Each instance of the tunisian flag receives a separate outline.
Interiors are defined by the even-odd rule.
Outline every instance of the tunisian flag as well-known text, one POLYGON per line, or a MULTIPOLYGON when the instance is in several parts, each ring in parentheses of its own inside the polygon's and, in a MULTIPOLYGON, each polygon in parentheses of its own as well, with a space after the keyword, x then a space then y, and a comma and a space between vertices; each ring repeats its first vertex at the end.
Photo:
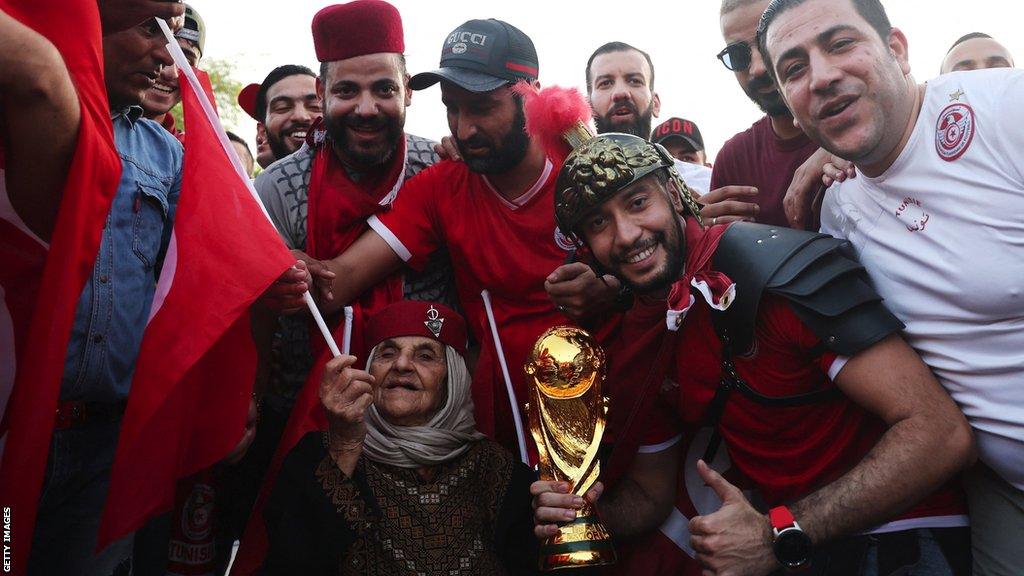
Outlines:
POLYGON ((25 572, 54 421, 67 346, 77 302, 94 263, 104 225, 121 173, 121 164, 115 148, 103 75, 103 60, 99 17, 96 0, 0 0, 0 7, 11 16, 49 39, 59 50, 77 90, 81 106, 81 121, 77 143, 50 245, 33 235, 11 208, 5 185, 3 144, 0 140, 0 414, 0 507, 11 507, 11 538, 4 541, 14 574, 25 572))
POLYGON ((169 49, 179 63, 179 78, 186 129, 182 184, 173 232, 140 350, 113 466, 109 491, 99 535, 100 547, 141 526, 148 518, 172 508, 176 481, 222 460, 235 447, 243 433, 256 372, 256 353, 250 330, 249 307, 270 284, 295 262, 261 207, 228 142, 211 103, 200 91, 211 92, 205 77, 203 89, 175 43, 169 49))

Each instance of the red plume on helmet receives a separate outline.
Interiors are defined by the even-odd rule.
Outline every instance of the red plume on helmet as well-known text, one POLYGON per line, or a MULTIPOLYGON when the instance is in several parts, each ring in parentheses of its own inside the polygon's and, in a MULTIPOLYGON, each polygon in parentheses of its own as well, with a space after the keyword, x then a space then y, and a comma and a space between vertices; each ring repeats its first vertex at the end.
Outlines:
POLYGON ((592 117, 592 111, 586 99, 577 89, 552 86, 539 90, 526 81, 519 81, 512 89, 523 98, 526 118, 526 131, 532 139, 539 141, 549 157, 558 165, 577 147, 594 136, 594 132, 589 128, 592 117))

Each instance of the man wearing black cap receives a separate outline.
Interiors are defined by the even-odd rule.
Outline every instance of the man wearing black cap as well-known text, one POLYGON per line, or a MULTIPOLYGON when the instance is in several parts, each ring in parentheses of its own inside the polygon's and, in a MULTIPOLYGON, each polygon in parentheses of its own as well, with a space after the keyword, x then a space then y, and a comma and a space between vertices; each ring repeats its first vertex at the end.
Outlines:
POLYGON ((671 156, 678 160, 702 166, 711 166, 707 161, 703 140, 700 130, 694 122, 681 118, 673 117, 658 125, 652 132, 650 140, 665 147, 671 156))
MULTIPOLYGON (((166 66, 163 70, 153 86, 147 90, 142 105, 145 117, 159 123, 172 134, 181 139, 184 133, 175 126, 175 118, 168 112, 182 100, 178 83, 178 71, 176 66, 166 66)), ((206 33, 204 21, 191 5, 185 4, 184 25, 174 34, 177 41, 190 65, 196 68, 204 52, 206 33)))
POLYGON ((517 438, 481 291, 489 289, 493 303, 493 318, 517 398, 525 398, 525 381, 516 367, 522 364, 534 339, 548 327, 566 322, 542 290, 546 274, 561 265, 572 246, 556 229, 552 208, 555 170, 539 144, 524 134, 525 118, 521 97, 514 93, 511 85, 521 80, 536 85, 538 61, 532 41, 521 30, 505 22, 493 20, 470 20, 454 30, 444 41, 440 69, 414 76, 409 82, 412 89, 424 89, 439 82, 450 128, 464 162, 444 161, 426 170, 405 185, 389 211, 369 218, 371 229, 328 265, 335 275, 331 288, 333 298, 322 304, 329 311, 337 309, 405 263, 420 270, 434 250, 446 246, 451 256, 460 303, 482 348, 473 383, 477 422, 481 430, 518 453, 517 438))

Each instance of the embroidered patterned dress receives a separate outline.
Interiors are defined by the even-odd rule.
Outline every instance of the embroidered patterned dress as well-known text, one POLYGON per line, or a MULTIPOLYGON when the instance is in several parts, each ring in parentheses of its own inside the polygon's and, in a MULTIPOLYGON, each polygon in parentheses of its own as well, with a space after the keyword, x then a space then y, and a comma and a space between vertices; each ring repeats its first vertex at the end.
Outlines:
POLYGON ((318 433, 311 433, 305 437, 287 457, 265 514, 271 544, 263 574, 468 576, 478 574, 531 574, 535 571, 537 540, 533 537, 529 487, 533 473, 498 445, 488 440, 477 442, 463 455, 434 469, 427 480, 414 471, 361 459, 350 479, 330 459, 318 433))

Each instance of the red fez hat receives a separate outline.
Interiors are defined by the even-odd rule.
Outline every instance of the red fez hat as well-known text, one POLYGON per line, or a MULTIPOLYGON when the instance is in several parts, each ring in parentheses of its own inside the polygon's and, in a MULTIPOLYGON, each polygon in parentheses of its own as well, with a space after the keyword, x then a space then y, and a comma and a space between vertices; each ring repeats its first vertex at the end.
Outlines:
POLYGON ((320 62, 337 61, 368 54, 381 53, 404 53, 405 47, 403 29, 400 14, 394 6, 382 0, 357 0, 348 3, 329 6, 322 9, 313 17, 312 30, 316 55, 320 62))
POLYGON ((420 336, 435 339, 453 348, 461 354, 465 355, 467 343, 467 329, 465 321, 459 313, 439 303, 420 301, 403 300, 385 307, 371 317, 366 325, 364 334, 367 344, 372 347, 389 338, 404 336, 420 336))
POLYGON ((237 101, 240 107, 251 117, 259 122, 263 121, 256 116, 256 106, 258 93, 260 89, 260 84, 252 83, 244 87, 237 96, 237 101))

